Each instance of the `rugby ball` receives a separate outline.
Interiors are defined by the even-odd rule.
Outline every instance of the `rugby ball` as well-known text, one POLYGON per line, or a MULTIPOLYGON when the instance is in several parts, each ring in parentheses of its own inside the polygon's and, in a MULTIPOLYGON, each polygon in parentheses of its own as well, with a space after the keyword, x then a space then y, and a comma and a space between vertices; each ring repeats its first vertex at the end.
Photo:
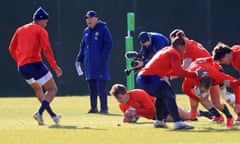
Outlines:
POLYGON ((194 91, 195 95, 199 98, 203 98, 208 96, 209 93, 207 92, 201 92, 200 87, 198 86, 194 86, 194 91))

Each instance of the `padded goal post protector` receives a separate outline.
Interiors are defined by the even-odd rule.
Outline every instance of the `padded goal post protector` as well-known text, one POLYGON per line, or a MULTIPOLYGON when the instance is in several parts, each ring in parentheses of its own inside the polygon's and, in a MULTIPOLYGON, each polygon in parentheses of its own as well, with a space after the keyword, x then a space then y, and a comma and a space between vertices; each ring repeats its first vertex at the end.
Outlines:
MULTIPOLYGON (((135 14, 132 12, 128 12, 127 15, 127 22, 128 34, 125 38, 125 52, 132 51, 134 50, 133 42, 133 38, 130 34, 132 33, 130 32, 135 30, 135 14)), ((131 90, 135 88, 135 78, 134 73, 130 73, 129 77, 128 75, 126 80, 127 82, 127 86, 128 90, 131 90)), ((131 68, 131 60, 127 59, 126 60, 126 68, 129 69, 131 68)))

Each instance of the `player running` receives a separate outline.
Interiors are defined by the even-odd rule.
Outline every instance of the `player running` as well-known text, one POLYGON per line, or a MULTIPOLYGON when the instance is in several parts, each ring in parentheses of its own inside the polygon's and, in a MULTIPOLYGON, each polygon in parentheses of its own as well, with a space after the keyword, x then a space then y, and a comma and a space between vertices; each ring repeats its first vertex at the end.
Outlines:
MULTIPOLYGON (((195 70, 200 68, 204 70, 208 71, 207 78, 208 76, 209 80, 205 77, 198 79, 200 78, 192 78, 188 77, 184 79, 183 86, 183 91, 190 97, 191 103, 191 109, 196 110, 198 105, 199 101, 211 112, 219 119, 221 118, 221 115, 214 109, 213 108, 207 97, 209 92, 210 87, 216 85, 223 83, 226 81, 230 81, 230 86, 234 91, 236 95, 236 99, 239 99, 240 95, 238 94, 240 89, 239 88, 237 81, 235 83, 235 78, 220 71, 221 67, 221 66, 217 64, 213 61, 211 57, 207 58, 198 59, 190 65, 189 70, 195 71, 195 70), (207 82, 205 81, 208 80, 207 82)), ((220 103, 220 92, 217 96, 216 94, 213 100, 212 98, 212 103, 219 103, 222 105, 223 109, 222 110, 220 107, 216 107, 223 113, 224 113, 227 119, 226 123, 226 127, 228 128, 232 128, 233 124, 233 118, 225 104, 220 103)), ((236 104, 238 103, 236 100, 236 104)))
POLYGON ((51 73, 44 63, 42 62, 42 58, 41 53, 43 52, 52 69, 53 69, 58 77, 62 76, 62 71, 57 64, 52 51, 49 40, 47 32, 45 28, 47 26, 48 18, 48 14, 43 8, 39 7, 35 12, 33 16, 33 22, 29 23, 18 28, 12 38, 9 48, 10 53, 13 58, 17 64, 19 73, 21 74, 26 81, 33 89, 41 104, 37 112, 33 116, 37 121, 39 125, 44 125, 44 121, 42 116, 44 111, 47 110, 47 111, 55 123, 58 124, 61 117, 61 115, 56 114, 52 109, 50 105, 55 96, 57 92, 57 87, 51 73), (43 87, 47 91, 43 92, 43 87))
POLYGON ((168 75, 184 76, 195 77, 201 74, 201 70, 195 71, 197 72, 192 72, 185 70, 181 67, 181 55, 185 49, 185 41, 181 32, 179 32, 176 37, 172 42, 172 46, 164 48, 156 53, 153 57, 138 74, 137 79, 137 84, 143 89, 156 98, 155 104, 156 114, 156 119, 154 123, 154 127, 164 127, 165 123, 163 114, 163 110, 164 102, 167 102, 167 107, 174 120, 174 129, 186 129, 193 128, 193 126, 189 125, 181 120, 178 111, 177 112, 176 98, 175 94, 170 86, 163 78, 168 75))
MULTIPOLYGON (((122 112, 124 113, 124 117, 123 122, 131 122, 135 123, 141 117, 145 117, 143 118, 154 120, 156 115, 155 112, 155 108, 154 104, 156 98, 151 96, 143 90, 141 89, 136 89, 128 91, 127 92, 127 88, 124 85, 120 84, 114 84, 111 89, 110 92, 111 95, 114 96, 119 103, 119 107, 122 112)), ((178 107, 178 109, 179 115, 182 120, 191 120, 190 113, 180 107, 178 107)), ((200 111, 198 113, 199 116, 204 116, 209 118, 212 115, 208 112, 200 111)), ((168 115, 166 119, 167 122, 172 122, 173 120, 171 115, 168 115)), ((167 109, 165 104, 165 111, 168 113, 167 109)))

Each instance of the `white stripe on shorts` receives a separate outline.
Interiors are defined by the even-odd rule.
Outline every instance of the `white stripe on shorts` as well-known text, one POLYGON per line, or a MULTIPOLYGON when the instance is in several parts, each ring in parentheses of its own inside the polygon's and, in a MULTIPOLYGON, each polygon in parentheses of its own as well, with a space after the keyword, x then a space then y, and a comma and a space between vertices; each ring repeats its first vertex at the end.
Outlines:
POLYGON ((25 81, 30 85, 36 82, 37 81, 33 78, 29 79, 25 81))
POLYGON ((50 71, 48 73, 36 81, 41 85, 41 86, 45 84, 53 77, 50 71))
POLYGON ((37 80, 36 80, 33 78, 26 80, 27 83, 31 85, 32 84, 36 82, 42 86, 43 85, 47 83, 52 77, 52 75, 50 71, 47 73, 47 74, 37 80))

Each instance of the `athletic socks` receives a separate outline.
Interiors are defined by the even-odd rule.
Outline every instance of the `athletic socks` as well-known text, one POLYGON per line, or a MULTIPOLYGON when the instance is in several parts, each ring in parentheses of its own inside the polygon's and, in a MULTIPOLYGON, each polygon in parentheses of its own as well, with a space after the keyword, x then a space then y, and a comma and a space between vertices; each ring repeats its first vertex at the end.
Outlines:
POLYGON ((212 113, 208 111, 204 111, 200 110, 199 111, 195 110, 191 110, 190 112, 190 116, 191 120, 197 120, 197 116, 200 116, 205 117, 209 119, 212 119, 213 114, 212 113))
POLYGON ((53 111, 51 107, 50 108, 50 104, 46 109, 49 114, 51 117, 55 117, 56 115, 53 111))
POLYGON ((38 111, 40 115, 42 115, 44 111, 49 105, 49 103, 48 102, 44 100, 45 101, 42 101, 41 105, 38 111))
POLYGON ((214 116, 219 117, 221 116, 219 112, 213 107, 212 108, 208 110, 208 111, 214 115, 214 116))
POLYGON ((228 108, 224 103, 224 109, 222 111, 225 115, 227 118, 232 118, 232 116, 228 109, 228 108))
POLYGON ((57 116, 56 115, 51 108, 48 101, 44 100, 43 102, 42 100, 42 103, 39 109, 39 114, 42 115, 44 111, 44 110, 48 110, 47 111, 51 117, 57 116))
POLYGON ((201 116, 205 117, 209 119, 212 119, 213 114, 211 112, 199 110, 199 116, 201 116))

